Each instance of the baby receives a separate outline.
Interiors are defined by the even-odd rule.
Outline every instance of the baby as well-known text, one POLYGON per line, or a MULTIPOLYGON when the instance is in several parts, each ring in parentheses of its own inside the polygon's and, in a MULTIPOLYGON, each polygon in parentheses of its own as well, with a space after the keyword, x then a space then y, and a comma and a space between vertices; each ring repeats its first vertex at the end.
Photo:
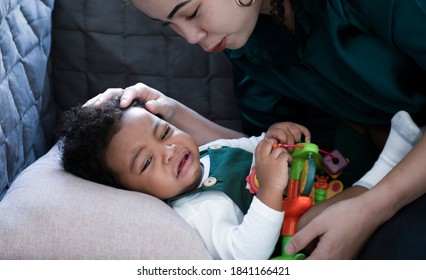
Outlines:
MULTIPOLYGON (((210 130, 205 129, 190 135, 144 109, 142 103, 134 102, 128 109, 120 109, 118 99, 113 99, 97 107, 76 107, 66 113, 60 130, 62 154, 62 164, 66 170, 86 179, 118 188, 146 193, 164 200, 190 225, 197 230, 213 258, 218 259, 267 259, 272 254, 279 236, 284 217, 282 210, 282 198, 288 182, 288 167, 291 157, 285 148, 273 148, 277 142, 292 144, 301 141, 304 135, 306 141, 310 141, 310 133, 306 128, 297 124, 287 122, 274 124, 266 133, 258 137, 231 139, 240 134, 233 131, 228 134, 222 132, 222 138, 207 144, 202 139, 212 139, 210 130), (245 179, 254 163, 259 184, 259 190, 255 196, 247 191, 245 179)), ((364 192, 378 183, 411 149, 422 134, 406 112, 399 112, 392 120, 392 128, 385 147, 373 168, 350 189, 362 188, 364 192)), ((324 202, 313 208, 304 217, 307 223, 328 202, 324 202)), ((343 192, 332 203, 351 197, 355 192, 343 192)), ((194 120, 208 121, 193 111, 194 120)))
MULTIPOLYGON (((272 253, 279 237, 284 217, 282 210, 282 198, 288 179, 288 167, 291 157, 286 149, 272 147, 281 139, 286 139, 289 144, 301 141, 302 137, 310 141, 309 131, 304 127, 291 122, 278 123, 270 127, 267 133, 257 137, 233 139, 222 139, 209 143, 198 142, 199 137, 188 134, 146 110, 140 102, 134 102, 128 109, 120 109, 118 100, 114 99, 98 107, 76 107, 65 113, 59 133, 61 138, 62 162, 64 169, 80 177, 103 184, 127 190, 142 192, 166 201, 185 221, 198 231, 211 255, 216 259, 268 259, 272 253), (254 163, 256 167, 256 172, 259 182, 259 192, 255 195, 249 194, 245 179, 254 163)), ((199 131, 201 135, 210 131, 199 131)))

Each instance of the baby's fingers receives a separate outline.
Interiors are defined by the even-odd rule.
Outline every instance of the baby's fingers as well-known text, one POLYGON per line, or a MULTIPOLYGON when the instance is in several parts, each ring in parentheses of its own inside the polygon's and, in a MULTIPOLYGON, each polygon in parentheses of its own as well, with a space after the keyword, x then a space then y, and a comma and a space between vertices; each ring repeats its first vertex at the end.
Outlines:
POLYGON ((311 138, 311 135, 309 130, 305 127, 301 125, 297 124, 292 124, 287 127, 287 132, 288 138, 287 136, 288 144, 292 144, 303 141, 302 140, 302 136, 304 136, 304 142, 310 142, 311 138))
POLYGON ((306 127, 301 125, 297 125, 298 127, 298 128, 304 136, 304 141, 307 142, 311 142, 311 135, 310 131, 306 127))

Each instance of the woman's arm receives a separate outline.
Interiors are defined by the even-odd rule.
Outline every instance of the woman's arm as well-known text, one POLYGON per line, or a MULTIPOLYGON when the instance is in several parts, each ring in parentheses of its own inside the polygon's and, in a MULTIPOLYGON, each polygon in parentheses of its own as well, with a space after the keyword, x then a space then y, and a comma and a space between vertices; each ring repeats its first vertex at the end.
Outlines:
POLYGON ((197 144, 200 146, 218 139, 229 139, 240 138, 246 136, 246 135, 240 132, 226 128, 215 123, 202 116, 195 111, 186 106, 179 102, 174 100, 177 103, 175 113, 167 119, 168 122, 184 131, 193 136, 197 144))
POLYGON ((154 114, 160 114, 166 121, 191 135, 199 146, 218 139, 226 139, 239 138, 245 136, 244 134, 221 126, 209 120, 183 104, 142 83, 138 83, 125 89, 117 88, 111 88, 86 102, 85 106, 97 106, 114 97, 121 97, 121 102, 120 104, 122 108, 127 108, 134 99, 138 99, 145 103, 147 110, 154 114))
POLYGON ((390 218, 403 207, 422 195, 426 193, 426 173, 424 168, 426 165, 426 136, 424 134, 408 155, 385 177, 370 191, 366 193, 366 201, 368 200, 375 203, 371 206, 372 210, 378 215, 380 224, 386 221, 390 218))
POLYGON ((319 237, 319 243, 309 258, 314 259, 347 259, 357 257, 363 246, 368 239, 377 228, 389 219, 403 207, 422 195, 426 193, 426 173, 423 168, 426 164, 426 137, 423 135, 419 142, 399 164, 371 190, 349 199, 341 201, 329 207, 297 233, 288 245, 286 249, 288 253, 294 253, 301 250, 315 238, 319 237))
POLYGON ((353 186, 346 189, 340 193, 320 203, 313 206, 299 219, 298 226, 298 230, 302 229, 305 226, 313 219, 317 216, 324 210, 334 204, 340 201, 355 197, 369 190, 365 187, 359 186, 353 186))

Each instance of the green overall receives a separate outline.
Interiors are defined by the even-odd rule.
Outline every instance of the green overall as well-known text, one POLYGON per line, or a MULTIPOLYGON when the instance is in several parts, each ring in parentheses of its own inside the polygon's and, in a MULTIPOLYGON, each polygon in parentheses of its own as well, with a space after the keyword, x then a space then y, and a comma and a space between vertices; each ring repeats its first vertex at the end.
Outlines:
MULTIPOLYGON (((222 191, 237 205, 244 215, 246 214, 254 197, 252 196, 246 187, 246 177, 249 175, 253 158, 253 154, 242 149, 222 146, 221 147, 209 148, 200 153, 200 158, 209 155, 210 157, 210 169, 208 178, 203 182, 202 186, 196 190, 171 198, 168 202, 175 200, 197 193, 205 191, 222 191)), ((279 251, 281 247, 281 239, 279 239, 272 257, 280 254, 279 251)))
POLYGON ((253 156, 253 154, 242 149, 229 147, 215 146, 215 148, 209 148, 200 153, 200 158, 209 155, 210 157, 210 165, 209 176, 198 189, 175 197, 167 201, 169 202, 197 193, 205 191, 222 191, 237 205, 244 214, 246 214, 252 201, 253 197, 246 188, 246 177, 250 172, 253 156))

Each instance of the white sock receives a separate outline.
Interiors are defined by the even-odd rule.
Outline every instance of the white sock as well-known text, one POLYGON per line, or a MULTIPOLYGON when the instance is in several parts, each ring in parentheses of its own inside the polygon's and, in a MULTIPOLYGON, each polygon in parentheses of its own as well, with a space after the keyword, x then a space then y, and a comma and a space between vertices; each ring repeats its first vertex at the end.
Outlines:
POLYGON ((375 163, 371 170, 366 173, 361 179, 353 184, 363 186, 370 189, 376 185, 382 178, 386 176, 391 169, 396 165, 410 152, 414 145, 418 142, 422 135, 421 130, 413 121, 408 113, 404 111, 400 111, 391 119, 391 130, 386 143, 378 159, 375 163))

